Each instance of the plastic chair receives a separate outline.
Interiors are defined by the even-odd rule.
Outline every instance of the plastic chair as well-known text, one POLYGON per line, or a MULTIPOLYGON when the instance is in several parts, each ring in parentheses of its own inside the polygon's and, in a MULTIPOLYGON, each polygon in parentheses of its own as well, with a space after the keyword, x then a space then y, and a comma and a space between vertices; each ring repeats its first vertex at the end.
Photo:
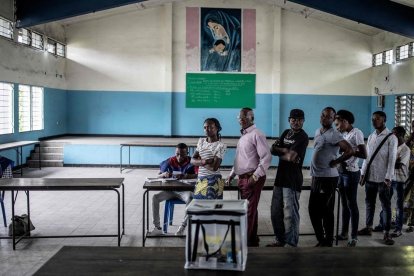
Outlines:
POLYGON ((164 233, 167 233, 168 231, 168 225, 172 225, 173 219, 174 209, 174 205, 177 204, 186 204, 185 202, 180 199, 170 199, 165 202, 164 218, 163 229, 164 233))

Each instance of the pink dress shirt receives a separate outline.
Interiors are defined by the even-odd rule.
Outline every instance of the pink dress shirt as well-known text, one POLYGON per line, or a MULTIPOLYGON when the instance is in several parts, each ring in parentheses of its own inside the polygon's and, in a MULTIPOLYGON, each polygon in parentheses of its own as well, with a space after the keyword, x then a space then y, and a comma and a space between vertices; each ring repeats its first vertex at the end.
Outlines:
POLYGON ((235 158, 234 165, 230 174, 232 176, 237 175, 241 175, 246 173, 253 172, 256 177, 261 177, 266 175, 266 172, 270 165, 272 157, 270 151, 269 147, 267 143, 265 135, 253 125, 248 128, 242 131, 242 135, 239 140, 237 145, 236 154, 235 158))

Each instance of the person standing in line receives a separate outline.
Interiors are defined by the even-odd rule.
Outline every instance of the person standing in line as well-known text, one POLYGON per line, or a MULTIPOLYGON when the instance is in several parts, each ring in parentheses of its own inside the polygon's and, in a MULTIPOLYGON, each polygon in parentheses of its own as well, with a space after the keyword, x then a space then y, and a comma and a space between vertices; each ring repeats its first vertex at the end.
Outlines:
POLYGON ((221 140, 220 132, 222 129, 219 121, 215 118, 207 118, 204 122, 204 131, 207 137, 199 139, 196 149, 191 160, 192 165, 199 166, 198 177, 193 197, 195 199, 222 199, 223 197, 224 180, 219 169, 227 147, 221 140))
POLYGON ((396 161, 398 140, 386 126, 386 114, 382 111, 375 111, 372 116, 372 123, 375 130, 368 138, 367 145, 367 158, 364 162, 362 167, 360 185, 365 185, 366 199, 365 197, 366 209, 366 227, 358 231, 358 235, 367 235, 371 237, 377 193, 381 202, 383 214, 382 216, 384 228, 384 236, 383 240, 386 245, 393 245, 394 241, 389 233, 391 225, 391 200, 390 195, 391 181, 394 174, 395 163, 396 161), (376 151, 377 155, 373 156, 376 151))
POLYGON ((259 246, 259 239, 257 235, 258 223, 258 211, 257 209, 260 198, 261 192, 266 180, 266 172, 270 165, 272 157, 266 140, 266 136, 258 129, 254 123, 254 114, 252 108, 241 108, 238 118, 242 135, 239 140, 237 146, 234 164, 229 176, 226 181, 226 185, 230 185, 234 177, 238 175, 238 185, 242 199, 246 199, 249 201, 247 218, 248 224, 248 246, 259 246))
POLYGON ((271 204, 271 219, 275 235, 275 241, 266 247, 282 247, 287 244, 296 248, 299 240, 299 226, 300 222, 299 209, 299 200, 303 183, 302 167, 309 140, 307 133, 303 130, 304 116, 304 112, 299 109, 292 109, 288 120, 290 125, 290 129, 286 129, 282 134, 280 138, 275 141, 271 148, 271 154, 279 157, 279 164, 276 176, 271 204))
POLYGON ((409 178, 410 180, 405 188, 404 193, 404 220, 408 227, 406 230, 407 234, 414 231, 414 173, 414 119, 411 124, 411 128, 413 131, 407 139, 406 144, 410 149, 411 155, 410 153, 409 172, 409 178))
POLYGON ((316 237, 318 241, 316 247, 331 247, 333 243, 335 190, 338 182, 339 173, 336 166, 350 158, 354 153, 352 147, 336 129, 332 127, 333 122, 335 118, 335 109, 331 107, 327 107, 322 110, 320 121, 322 127, 316 130, 314 138, 314 152, 312 157, 310 173, 312 177, 311 190, 309 201, 309 213, 312 225, 314 229, 316 237), (337 158, 339 149, 343 154, 337 158))
POLYGON ((366 159, 367 155, 366 147, 364 141, 364 136, 361 130, 353 127, 354 120, 354 116, 349 110, 339 110, 336 114, 335 121, 335 125, 338 131, 342 133, 345 139, 352 147, 354 151, 354 155, 349 159, 342 163, 338 169, 339 171, 339 180, 338 187, 340 192, 342 207, 342 229, 341 233, 337 238, 340 240, 348 240, 348 232, 350 219, 352 224, 351 237, 348 242, 348 247, 355 247, 358 241, 357 236, 359 221, 359 211, 357 201, 358 186, 360 178, 360 169, 358 163, 358 158, 366 159))
POLYGON ((390 191, 390 197, 392 198, 393 193, 395 189, 397 196, 396 221, 396 225, 395 229, 391 235, 393 238, 398 237, 402 235, 403 218, 404 190, 404 186, 409 177, 409 170, 410 150, 406 144, 405 145, 404 137, 406 133, 405 129, 401 126, 396 126, 392 131, 398 140, 397 157, 395 165, 395 171, 392 183, 392 188, 390 191))

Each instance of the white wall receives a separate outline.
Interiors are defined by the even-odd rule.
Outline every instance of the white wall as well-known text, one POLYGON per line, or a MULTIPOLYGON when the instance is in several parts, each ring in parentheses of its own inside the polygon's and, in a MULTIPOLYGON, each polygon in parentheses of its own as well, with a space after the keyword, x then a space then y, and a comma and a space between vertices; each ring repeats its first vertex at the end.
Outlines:
POLYGON ((372 72, 371 68, 372 52, 372 37, 311 18, 306 19, 301 15, 287 11, 283 11, 278 7, 261 2, 236 0, 224 1, 214 1, 184 1, 140 10, 136 8, 125 13, 81 22, 69 25, 66 29, 68 48, 68 59, 66 73, 69 89, 86 90, 132 91, 166 91, 185 92, 185 9, 187 7, 255 8, 257 13, 257 93, 281 93, 339 95, 370 95, 372 72))
POLYGON ((170 4, 142 10, 135 9, 125 13, 81 22, 69 25, 66 29, 68 48, 66 75, 68 82, 68 89, 81 90, 120 91, 145 91, 156 92, 171 91, 171 9, 170 4))
MULTIPOLYGON (((408 58, 397 63, 393 61, 393 64, 386 64, 379 66, 373 68, 372 89, 373 94, 376 86, 381 94, 389 95, 409 93, 414 93, 414 58, 408 58)), ((394 48, 394 61, 395 59, 395 50, 397 46, 400 46, 412 41, 412 39, 395 34, 384 32, 373 37, 373 53, 377 53, 394 48)))
POLYGON ((282 19, 282 63, 281 67, 282 73, 281 78, 282 82, 281 89, 282 93, 299 94, 350 95, 370 95, 372 53, 371 55, 371 40, 369 36, 345 29, 332 24, 310 18, 306 18, 298 14, 284 11, 282 19))

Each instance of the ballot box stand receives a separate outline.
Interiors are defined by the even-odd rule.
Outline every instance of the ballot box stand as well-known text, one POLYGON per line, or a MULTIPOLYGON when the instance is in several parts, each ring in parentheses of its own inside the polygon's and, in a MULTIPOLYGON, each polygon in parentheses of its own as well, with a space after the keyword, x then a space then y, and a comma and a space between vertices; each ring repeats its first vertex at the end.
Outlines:
POLYGON ((186 258, 185 269, 191 269, 231 270, 244 271, 247 259, 247 200, 199 200, 195 199, 187 206, 186 210, 188 218, 188 223, 186 239, 186 258))

